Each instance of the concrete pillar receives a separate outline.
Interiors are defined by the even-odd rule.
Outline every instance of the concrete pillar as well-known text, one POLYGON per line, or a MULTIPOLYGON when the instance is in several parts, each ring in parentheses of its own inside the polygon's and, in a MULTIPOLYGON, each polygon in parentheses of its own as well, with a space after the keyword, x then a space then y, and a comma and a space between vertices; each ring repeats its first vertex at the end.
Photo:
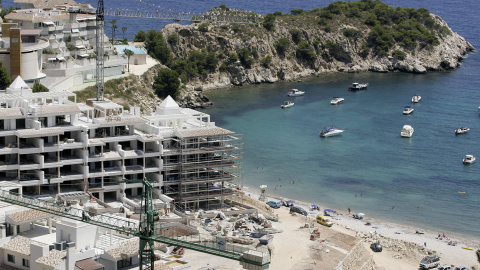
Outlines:
POLYGON ((67 243, 67 257, 66 270, 75 270, 75 264, 76 260, 75 255, 75 242, 69 242, 71 243, 67 243))
POLYGON ((0 238, 6 238, 6 226, 2 224, 1 226, 0 224, 0 238))
POLYGON ((11 224, 13 228, 13 236, 16 236, 18 234, 17 229, 17 225, 11 224))
POLYGON ((135 188, 132 188, 131 190, 132 196, 137 196, 137 190, 139 189, 135 188))
POLYGON ((113 242, 113 230, 110 230, 110 236, 109 240, 110 242, 110 246, 112 246, 113 242))
POLYGON ((49 229, 49 234, 53 233, 52 232, 52 219, 50 216, 48 219, 47 217, 47 222, 49 229))

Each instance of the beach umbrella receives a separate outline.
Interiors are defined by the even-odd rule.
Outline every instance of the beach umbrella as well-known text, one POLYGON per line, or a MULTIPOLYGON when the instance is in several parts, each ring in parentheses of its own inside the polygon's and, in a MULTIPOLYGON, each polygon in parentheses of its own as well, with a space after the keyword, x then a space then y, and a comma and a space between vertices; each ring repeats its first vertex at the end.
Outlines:
POLYGON ((334 210, 332 209, 326 209, 323 211, 328 212, 334 212, 334 210))
POLYGON ((318 205, 311 205, 312 208, 314 208, 318 207, 318 205))
POLYGON ((296 202, 292 200, 288 200, 285 202, 290 203, 294 203, 296 202))
POLYGON ((365 216, 365 214, 363 213, 359 213, 356 215, 361 216, 365 216))
POLYGON ((267 185, 261 185, 260 188, 263 189, 267 188, 267 185))

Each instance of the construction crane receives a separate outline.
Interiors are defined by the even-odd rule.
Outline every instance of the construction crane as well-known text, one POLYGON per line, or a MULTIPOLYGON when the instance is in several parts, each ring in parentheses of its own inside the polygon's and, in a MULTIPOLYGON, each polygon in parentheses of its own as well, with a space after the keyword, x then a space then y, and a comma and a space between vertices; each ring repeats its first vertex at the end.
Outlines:
POLYGON ((254 24, 259 24, 262 20, 262 16, 258 14, 247 12, 235 14, 222 12, 217 12, 200 14, 190 13, 158 11, 150 11, 115 9, 104 9, 104 0, 98 0, 96 12, 96 24, 97 28, 96 35, 96 86, 97 90, 96 97, 97 101, 104 101, 104 63, 105 59, 104 52, 104 34, 105 16, 135 17, 138 18, 169 19, 177 21, 203 21, 221 23, 254 24))
POLYGON ((139 249, 140 263, 140 269, 150 270, 154 269, 154 243, 157 242, 180 247, 227 258, 239 261, 246 268, 259 269, 257 268, 267 269, 270 262, 270 254, 240 246, 225 243, 225 238, 216 237, 216 242, 212 243, 211 239, 203 239, 199 236, 189 236, 169 237, 155 232, 155 221, 159 221, 159 212, 154 208, 153 201, 153 187, 147 179, 141 180, 125 180, 125 182, 142 182, 144 189, 142 196, 142 208, 139 222, 111 215, 97 213, 48 201, 38 199, 6 190, 0 189, 0 200, 13 204, 80 221, 90 224, 106 228, 115 230, 120 233, 139 237, 140 241, 139 249))
POLYGON ((104 101, 104 22, 104 5, 103 0, 99 0, 98 5, 96 11, 96 67, 96 90, 97 88, 96 99, 98 101, 104 101))

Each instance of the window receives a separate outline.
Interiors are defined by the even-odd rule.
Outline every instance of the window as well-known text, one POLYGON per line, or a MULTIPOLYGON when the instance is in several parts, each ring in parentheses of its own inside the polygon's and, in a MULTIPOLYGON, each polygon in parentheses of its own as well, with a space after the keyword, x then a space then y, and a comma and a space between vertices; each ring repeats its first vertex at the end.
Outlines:
POLYGON ((128 258, 124 260, 117 261, 117 269, 119 269, 131 266, 132 264, 132 257, 131 257, 129 258, 128 258))
POLYGON ((28 267, 29 268, 30 267, 29 260, 25 259, 22 259, 22 264, 24 267, 28 267))
POLYGON ((13 263, 15 263, 15 256, 10 254, 7 254, 7 261, 13 263))

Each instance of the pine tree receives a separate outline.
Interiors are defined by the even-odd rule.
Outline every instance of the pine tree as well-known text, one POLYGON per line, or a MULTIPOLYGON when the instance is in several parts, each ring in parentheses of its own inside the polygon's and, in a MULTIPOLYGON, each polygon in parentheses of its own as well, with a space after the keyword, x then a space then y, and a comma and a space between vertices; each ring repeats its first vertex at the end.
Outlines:
POLYGON ((7 88, 13 81, 5 67, 4 67, 2 62, 0 60, 0 90, 3 90, 7 88))

